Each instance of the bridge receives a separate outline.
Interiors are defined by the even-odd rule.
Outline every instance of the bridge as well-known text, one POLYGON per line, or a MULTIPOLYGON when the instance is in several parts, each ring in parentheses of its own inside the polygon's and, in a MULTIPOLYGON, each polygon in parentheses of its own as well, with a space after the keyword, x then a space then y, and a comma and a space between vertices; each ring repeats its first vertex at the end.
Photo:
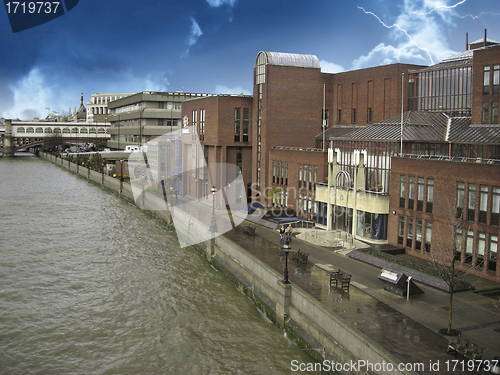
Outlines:
POLYGON ((44 144, 48 139, 53 140, 59 138, 61 143, 67 145, 80 145, 88 143, 93 143, 105 148, 110 137, 108 130, 111 125, 107 123, 59 122, 41 122, 19 121, 12 121, 12 142, 15 151, 23 151, 33 147, 38 147, 44 144))

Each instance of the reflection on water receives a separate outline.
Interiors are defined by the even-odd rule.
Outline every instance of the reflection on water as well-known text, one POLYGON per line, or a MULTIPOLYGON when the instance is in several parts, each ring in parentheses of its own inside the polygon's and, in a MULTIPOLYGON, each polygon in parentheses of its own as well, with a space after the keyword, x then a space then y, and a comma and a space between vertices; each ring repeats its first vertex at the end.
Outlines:
POLYGON ((0 366, 4 374, 139 374, 289 374, 292 360, 311 362, 310 357, 289 341, 279 329, 262 318, 253 305, 191 248, 180 249, 176 237, 160 222, 151 218, 132 205, 99 187, 42 160, 34 158, 0 159, 1 254, 0 267, 0 366))

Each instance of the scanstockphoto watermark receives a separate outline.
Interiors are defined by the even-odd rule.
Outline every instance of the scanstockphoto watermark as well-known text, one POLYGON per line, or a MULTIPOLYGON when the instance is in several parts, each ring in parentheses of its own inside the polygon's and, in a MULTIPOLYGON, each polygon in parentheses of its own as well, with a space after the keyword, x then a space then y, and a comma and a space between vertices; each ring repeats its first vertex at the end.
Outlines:
POLYGON ((128 159, 128 165, 132 190, 136 204, 141 208, 152 211, 169 211, 176 231, 180 246, 184 247, 204 242, 229 231, 240 224, 250 216, 258 220, 267 212, 262 208, 253 208, 247 204, 246 190, 240 169, 235 164, 221 163, 212 163, 208 164, 194 127, 184 127, 156 138, 146 143, 143 148, 144 152, 132 152, 128 159))
POLYGON ((356 373, 361 372, 395 372, 399 373, 404 371, 415 372, 455 373, 457 371, 466 372, 478 372, 482 369, 487 372, 494 368, 498 368, 499 364, 499 360, 470 360, 464 359, 462 360, 456 360, 436 361, 409 363, 401 363, 395 364, 383 361, 379 363, 363 360, 351 361, 342 363, 331 360, 325 360, 322 362, 312 362, 306 363, 293 360, 290 368, 292 372, 302 372, 306 371, 313 372, 327 372, 331 371, 342 372, 352 372, 356 373))

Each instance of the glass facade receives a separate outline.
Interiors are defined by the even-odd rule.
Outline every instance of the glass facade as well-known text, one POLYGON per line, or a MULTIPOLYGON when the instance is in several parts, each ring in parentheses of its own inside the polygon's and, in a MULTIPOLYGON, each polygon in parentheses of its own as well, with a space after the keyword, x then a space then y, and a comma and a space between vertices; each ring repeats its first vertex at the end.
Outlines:
POLYGON ((409 110, 415 110, 446 112, 455 116, 470 116, 472 105, 472 66, 460 66, 423 71, 409 74, 409 110))

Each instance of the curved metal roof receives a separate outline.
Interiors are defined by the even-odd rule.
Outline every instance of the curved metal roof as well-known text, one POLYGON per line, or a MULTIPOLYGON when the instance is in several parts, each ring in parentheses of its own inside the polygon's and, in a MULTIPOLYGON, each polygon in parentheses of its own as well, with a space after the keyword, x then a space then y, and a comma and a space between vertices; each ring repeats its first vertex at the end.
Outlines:
POLYGON ((256 64, 262 54, 265 56, 266 64, 270 65, 291 66, 297 67, 316 68, 320 68, 319 59, 314 55, 297 54, 289 53, 270 52, 266 51, 260 51, 257 57, 256 64))

